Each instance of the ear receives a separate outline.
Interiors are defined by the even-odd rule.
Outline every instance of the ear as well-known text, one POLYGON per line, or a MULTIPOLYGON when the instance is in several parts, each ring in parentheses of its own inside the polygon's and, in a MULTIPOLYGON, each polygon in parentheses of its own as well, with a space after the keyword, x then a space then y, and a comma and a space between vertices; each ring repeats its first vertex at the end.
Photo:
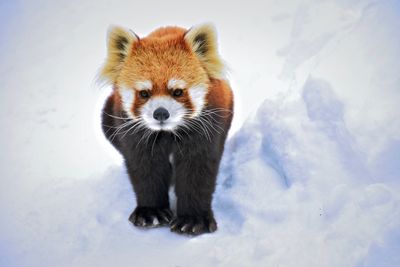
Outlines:
POLYGON ((136 34, 130 31, 123 28, 114 26, 110 28, 108 32, 107 55, 106 61, 101 71, 100 77, 112 83, 115 83, 117 78, 124 63, 126 59, 129 55, 132 48, 133 43, 138 42, 139 38, 136 34))
POLYGON ((213 25, 209 24, 204 24, 190 28, 187 32, 186 31, 184 38, 201 62, 206 71, 211 78, 215 78, 220 79, 224 77, 223 73, 224 67, 223 62, 218 53, 217 44, 217 38, 216 31, 213 25))

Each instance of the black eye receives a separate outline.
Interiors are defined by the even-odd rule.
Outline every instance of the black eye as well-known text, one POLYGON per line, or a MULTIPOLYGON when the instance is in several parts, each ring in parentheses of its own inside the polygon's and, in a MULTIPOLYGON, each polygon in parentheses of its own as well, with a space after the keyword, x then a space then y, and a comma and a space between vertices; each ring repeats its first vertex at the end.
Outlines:
POLYGON ((173 96, 178 97, 183 95, 183 90, 181 89, 175 89, 173 92, 173 96))
POLYGON ((149 92, 148 92, 145 90, 141 90, 139 93, 140 97, 144 98, 145 99, 149 98, 150 96, 149 92))

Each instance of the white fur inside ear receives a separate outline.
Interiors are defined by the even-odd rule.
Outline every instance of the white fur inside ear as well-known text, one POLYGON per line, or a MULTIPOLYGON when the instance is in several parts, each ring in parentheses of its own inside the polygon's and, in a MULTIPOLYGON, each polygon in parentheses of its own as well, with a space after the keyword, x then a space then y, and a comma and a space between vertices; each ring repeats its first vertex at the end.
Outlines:
POLYGON ((197 86, 190 87, 188 91, 194 107, 193 117, 195 117, 199 115, 204 107, 206 102, 206 96, 208 91, 206 86, 204 85, 197 85, 197 86))
POLYGON ((121 98, 122 105, 124 110, 130 118, 135 119, 135 117, 132 111, 132 109, 135 99, 135 95, 134 90, 129 88, 121 87, 119 90, 119 91, 121 98))

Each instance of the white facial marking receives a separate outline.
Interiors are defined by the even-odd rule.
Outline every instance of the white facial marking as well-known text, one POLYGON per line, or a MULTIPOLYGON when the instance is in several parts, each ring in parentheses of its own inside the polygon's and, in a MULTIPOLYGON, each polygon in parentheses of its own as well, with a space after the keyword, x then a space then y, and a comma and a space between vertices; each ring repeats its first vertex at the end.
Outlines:
POLYGON ((146 102, 143 106, 141 110, 142 117, 144 121, 149 128, 153 130, 173 130, 182 123, 182 119, 187 111, 183 104, 170 97, 166 96, 160 96, 156 97, 153 97, 146 102), (167 109, 169 113, 169 118, 161 124, 158 120, 154 119, 153 115, 155 110, 161 107, 167 109))
POLYGON ((170 79, 168 82, 168 89, 184 89, 186 85, 186 82, 184 80, 174 79, 170 79))
POLYGON ((151 90, 153 85, 152 86, 152 82, 149 80, 145 80, 143 81, 139 81, 135 82, 135 88, 138 90, 151 90))
POLYGON ((132 111, 132 107, 134 103, 135 99, 135 95, 134 90, 130 88, 120 87, 119 90, 119 94, 120 94, 123 107, 124 110, 130 118, 135 119, 135 117, 132 111))
POLYGON ((192 117, 194 117, 198 116, 201 112, 204 106, 206 101, 205 99, 207 92, 208 91, 206 86, 201 84, 201 85, 194 86, 190 88, 189 89, 188 91, 194 107, 194 111, 192 117))

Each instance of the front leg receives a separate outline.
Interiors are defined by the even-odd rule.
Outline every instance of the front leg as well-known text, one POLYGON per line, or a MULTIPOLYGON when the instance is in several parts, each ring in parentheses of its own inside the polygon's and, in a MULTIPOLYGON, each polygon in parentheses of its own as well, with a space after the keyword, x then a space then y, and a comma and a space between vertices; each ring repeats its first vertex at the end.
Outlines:
POLYGON ((151 141, 152 146, 148 147, 146 146, 130 149, 130 155, 126 159, 126 165, 136 196, 137 206, 131 215, 129 219, 135 226, 146 227, 154 227, 168 224, 172 218, 172 213, 169 206, 169 197, 168 192, 172 173, 172 169, 168 157, 168 152, 165 145, 163 146, 163 139, 161 135, 153 135, 156 139, 151 141))
POLYGON ((177 218, 171 222, 171 231, 193 235, 216 231, 217 227, 211 206, 212 202, 212 195, 215 189, 216 178, 223 149, 223 141, 224 136, 218 136, 211 141, 209 141, 199 136, 198 138, 192 137, 178 149, 175 154, 175 180, 176 178, 175 190, 177 197, 177 218))

